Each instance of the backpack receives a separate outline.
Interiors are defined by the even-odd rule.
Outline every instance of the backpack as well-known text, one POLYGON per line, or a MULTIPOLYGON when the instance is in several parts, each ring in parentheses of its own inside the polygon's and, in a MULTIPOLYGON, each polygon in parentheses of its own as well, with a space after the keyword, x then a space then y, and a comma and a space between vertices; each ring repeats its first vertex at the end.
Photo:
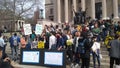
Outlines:
POLYGON ((82 42, 79 42, 78 47, 78 52, 84 54, 85 52, 84 44, 86 40, 85 38, 82 42))
POLYGON ((13 37, 13 45, 16 46, 18 45, 17 38, 18 37, 13 37))

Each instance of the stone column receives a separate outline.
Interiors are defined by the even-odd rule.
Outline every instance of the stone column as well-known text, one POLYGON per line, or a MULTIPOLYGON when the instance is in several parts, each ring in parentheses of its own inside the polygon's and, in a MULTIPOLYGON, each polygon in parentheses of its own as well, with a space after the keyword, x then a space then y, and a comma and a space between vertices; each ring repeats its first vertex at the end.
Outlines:
POLYGON ((106 0, 102 0, 102 19, 107 19, 107 9, 105 8, 107 8, 106 4, 106 0))
POLYGON ((58 15, 57 13, 58 23, 61 23, 61 0, 57 0, 57 11, 58 15))
POLYGON ((95 19, 95 0, 91 0, 91 15, 92 19, 95 19))
POLYGON ((114 19, 119 19, 118 12, 118 0, 113 0, 113 7, 114 19))
POLYGON ((77 0, 73 0, 73 7, 72 10, 73 8, 76 13, 77 9, 77 0))
POLYGON ((68 0, 64 0, 65 2, 65 23, 68 23, 69 20, 68 17, 69 19, 68 14, 68 7, 69 9, 68 4, 68 0))
POLYGON ((86 7, 85 4, 85 0, 81 0, 81 5, 82 11, 85 11, 86 7))

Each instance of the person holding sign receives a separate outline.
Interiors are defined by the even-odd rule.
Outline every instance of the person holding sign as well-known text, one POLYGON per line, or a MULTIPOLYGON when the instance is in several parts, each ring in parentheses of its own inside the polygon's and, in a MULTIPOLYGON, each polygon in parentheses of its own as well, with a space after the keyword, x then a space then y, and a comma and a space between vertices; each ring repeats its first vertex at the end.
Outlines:
POLYGON ((94 67, 95 68, 96 68, 96 57, 98 62, 98 67, 100 68, 100 43, 97 42, 97 37, 95 37, 97 36, 93 37, 93 44, 91 48, 92 48, 93 61, 94 67))
POLYGON ((43 29, 42 25, 38 24, 36 24, 35 33, 36 34, 37 34, 41 35, 43 30, 43 29))

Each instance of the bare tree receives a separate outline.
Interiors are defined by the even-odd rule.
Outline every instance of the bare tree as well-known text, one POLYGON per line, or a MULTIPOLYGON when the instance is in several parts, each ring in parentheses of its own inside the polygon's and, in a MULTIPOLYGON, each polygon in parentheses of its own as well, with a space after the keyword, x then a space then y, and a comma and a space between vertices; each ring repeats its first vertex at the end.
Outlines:
POLYGON ((15 21, 19 19, 23 19, 28 17, 33 16, 34 11, 35 7, 35 6, 39 6, 41 8, 42 7, 41 4, 40 0, 0 0, 0 21, 6 23, 7 22, 8 24, 11 20, 12 21, 15 23, 15 21))
POLYGON ((37 3, 37 6, 43 7, 41 6, 41 3, 40 0, 0 0, 0 10, 2 10, 2 11, 0 11, 0 14, 3 14, 7 16, 7 13, 9 16, 10 14, 13 15, 14 14, 14 16, 12 16, 13 17, 15 16, 16 19, 16 15, 18 18, 24 17, 28 15, 32 15, 34 12, 33 10, 34 10, 35 7, 37 3), (37 1, 37 2, 36 2, 37 1), (12 13, 12 14, 11 13, 12 13))

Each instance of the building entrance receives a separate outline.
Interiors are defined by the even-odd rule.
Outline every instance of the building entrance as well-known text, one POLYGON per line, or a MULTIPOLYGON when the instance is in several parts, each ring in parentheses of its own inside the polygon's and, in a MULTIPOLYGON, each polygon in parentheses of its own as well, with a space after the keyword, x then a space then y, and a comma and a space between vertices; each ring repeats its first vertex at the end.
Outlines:
POLYGON ((102 2, 98 2, 100 3, 96 3, 95 6, 95 13, 96 11, 95 15, 96 13, 96 17, 98 20, 101 19, 102 13, 102 2))

